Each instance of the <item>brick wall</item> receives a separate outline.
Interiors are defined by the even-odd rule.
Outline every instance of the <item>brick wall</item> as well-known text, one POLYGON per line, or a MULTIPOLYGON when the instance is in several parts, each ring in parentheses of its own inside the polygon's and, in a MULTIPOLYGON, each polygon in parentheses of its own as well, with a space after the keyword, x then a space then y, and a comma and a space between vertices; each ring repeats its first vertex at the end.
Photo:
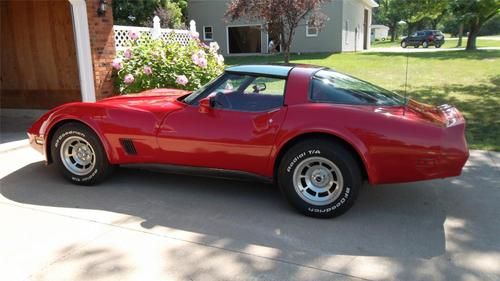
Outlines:
POLYGON ((94 79, 96 95, 97 100, 114 95, 113 86, 112 68, 111 64, 116 55, 113 30, 112 0, 107 0, 107 5, 106 14, 102 16, 98 16, 96 11, 98 10, 99 0, 86 0, 88 19, 89 26, 90 42, 93 61, 94 79))

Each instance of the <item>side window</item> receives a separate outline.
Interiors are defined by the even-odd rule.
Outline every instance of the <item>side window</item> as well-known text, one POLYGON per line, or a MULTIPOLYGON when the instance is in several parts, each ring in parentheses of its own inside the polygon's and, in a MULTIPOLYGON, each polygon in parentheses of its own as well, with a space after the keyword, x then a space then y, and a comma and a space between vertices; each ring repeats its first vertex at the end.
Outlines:
POLYGON ((306 25, 306 37, 317 37, 318 35, 318 31, 317 27, 314 26, 312 22, 308 22, 306 25))
POLYGON ((230 99, 234 110, 249 111, 266 111, 281 107, 283 104, 286 84, 286 80, 282 78, 261 77, 256 77, 246 86, 241 95, 233 95, 230 99))
POLYGON ((222 83, 217 86, 212 92, 216 93, 220 92, 224 94, 235 93, 242 90, 241 87, 250 77, 251 76, 243 75, 230 74, 232 75, 227 75, 226 79, 223 80, 222 83))
POLYGON ((257 112, 266 111, 281 107, 283 105, 286 83, 286 79, 282 78, 275 78, 259 76, 237 75, 231 75, 212 91, 215 101, 215 107, 220 109, 253 112, 257 112))
POLYGON ((368 96, 358 95, 347 89, 340 86, 340 87, 329 81, 316 79, 312 79, 312 93, 311 95, 312 99, 316 101, 329 102, 341 104, 367 104, 374 103, 374 99, 372 99, 368 96))
POLYGON ((283 97, 284 95, 286 80, 284 79, 274 78, 262 77, 258 77, 253 80, 251 84, 246 87, 244 91, 245 94, 259 94, 268 95, 279 96, 283 97))
POLYGON ((315 101, 322 102, 342 104, 361 105, 399 105, 405 103, 404 98, 394 93, 364 81, 339 73, 327 70, 320 70, 315 75, 312 80, 311 99, 315 101))
POLYGON ((203 38, 205 41, 209 41, 213 40, 213 27, 211 26, 204 26, 203 29, 203 38))

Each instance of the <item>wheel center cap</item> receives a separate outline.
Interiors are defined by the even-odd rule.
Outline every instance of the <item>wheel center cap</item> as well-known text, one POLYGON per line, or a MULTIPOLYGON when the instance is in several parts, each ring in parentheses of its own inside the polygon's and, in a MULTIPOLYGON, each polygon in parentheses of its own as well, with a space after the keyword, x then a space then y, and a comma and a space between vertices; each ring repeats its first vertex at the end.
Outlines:
POLYGON ((318 169, 319 170, 315 171, 311 174, 311 181, 315 183, 318 187, 322 187, 328 184, 328 178, 327 174, 324 170, 318 169))

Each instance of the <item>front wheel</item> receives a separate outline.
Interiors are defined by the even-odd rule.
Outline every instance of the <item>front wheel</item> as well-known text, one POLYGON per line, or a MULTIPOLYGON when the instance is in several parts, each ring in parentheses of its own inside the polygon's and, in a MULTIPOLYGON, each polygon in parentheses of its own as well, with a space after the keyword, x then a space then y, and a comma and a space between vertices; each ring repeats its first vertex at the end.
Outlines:
POLYGON ((407 46, 407 43, 404 41, 401 42, 401 47, 404 48, 408 47, 407 46))
POLYGON ((68 123, 57 129, 53 136, 51 143, 51 155, 54 162, 66 179, 73 183, 81 185, 93 185, 105 179, 112 172, 112 167, 108 161, 105 151, 98 137, 90 128, 78 123, 68 123))
POLYGON ((291 205, 300 212, 308 216, 323 218, 335 217, 342 214, 352 207, 362 183, 360 168, 352 153, 339 144, 328 140, 310 140, 299 143, 286 152, 279 166, 278 177, 278 183, 282 192, 291 205))

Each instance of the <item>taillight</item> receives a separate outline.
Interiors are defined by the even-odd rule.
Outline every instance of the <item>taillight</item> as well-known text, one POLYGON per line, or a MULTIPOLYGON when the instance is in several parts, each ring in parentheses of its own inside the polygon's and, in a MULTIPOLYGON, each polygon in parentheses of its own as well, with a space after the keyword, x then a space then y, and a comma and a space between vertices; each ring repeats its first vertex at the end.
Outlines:
POLYGON ((428 38, 428 40, 432 41, 434 36, 432 35, 431 34, 428 38))

